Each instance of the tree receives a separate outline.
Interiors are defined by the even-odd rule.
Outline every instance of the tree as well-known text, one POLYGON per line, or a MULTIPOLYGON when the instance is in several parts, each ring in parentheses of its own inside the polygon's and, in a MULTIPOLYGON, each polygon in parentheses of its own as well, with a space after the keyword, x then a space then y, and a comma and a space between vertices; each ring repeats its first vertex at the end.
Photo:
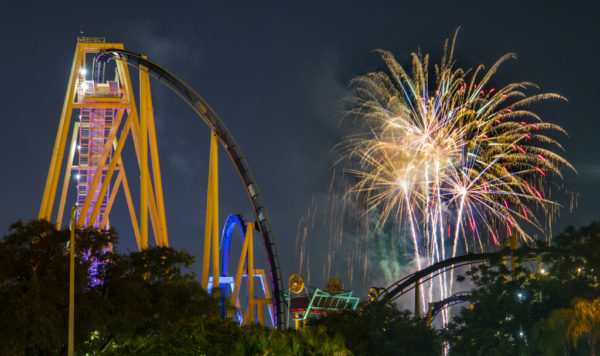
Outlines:
POLYGON ((307 328, 301 331, 291 330, 280 331, 257 326, 250 326, 240 327, 232 321, 197 316, 180 320, 173 324, 166 332, 154 337, 142 337, 132 338, 124 342, 113 344, 98 354, 107 356, 128 354, 157 355, 224 355, 330 355, 340 356, 351 355, 344 345, 343 341, 340 337, 330 338, 322 327, 318 328, 307 328))
POLYGON ((568 326, 568 334, 572 339, 574 345, 577 349, 578 342, 582 337, 586 338, 590 344, 590 355, 595 356, 595 352, 599 336, 600 338, 600 298, 591 301, 584 299, 578 298, 574 300, 573 313, 573 317, 568 326))
POLYGON ((571 344, 567 332, 569 324, 573 318, 573 311, 570 309, 559 309, 551 311, 547 319, 542 319, 535 324, 532 330, 532 335, 531 350, 540 355, 547 356, 575 355, 575 350, 571 344))
MULTIPOLYGON (((0 354, 56 354, 66 348, 67 336, 68 291, 69 275, 69 260, 66 247, 70 236, 68 230, 57 230, 53 224, 43 220, 33 220, 27 224, 19 221, 11 225, 8 234, 3 237, 0 243, 0 336, 0 354)), ((86 277, 93 257, 99 259, 112 258, 112 252, 103 252, 103 247, 118 241, 118 235, 113 231, 102 233, 91 230, 85 230, 78 233, 76 264, 77 338, 88 337, 87 331, 102 312, 93 306, 97 303, 97 287, 90 286, 86 277)), ((103 272, 102 266, 99 273, 103 272)))
MULTIPOLYGON (((77 232, 76 255, 76 336, 76 354, 96 355, 149 354, 182 355, 349 355, 342 339, 329 337, 322 328, 302 331, 278 331, 255 326, 242 328, 230 320, 221 320, 219 293, 209 296, 189 270, 195 258, 188 253, 164 247, 153 247, 140 252, 124 254, 105 250, 105 246, 118 245, 118 236, 114 230, 101 232, 89 229, 77 232), (97 268, 102 283, 92 285, 88 276, 91 263, 93 259, 104 262, 97 268)), ((59 230, 52 224, 43 220, 33 220, 26 224, 20 221, 11 226, 8 234, 0 239, 0 355, 52 355, 65 353, 67 344, 69 263, 67 242, 70 236, 70 230, 59 230)))
POLYGON ((130 253, 126 255, 114 254, 105 273, 98 306, 105 311, 93 330, 93 337, 81 346, 81 350, 92 353, 99 350, 105 350, 133 344, 145 343, 152 344, 153 340, 159 340, 169 333, 179 322, 185 322, 191 318, 199 317, 209 322, 220 322, 220 301, 217 293, 209 295, 195 279, 195 274, 189 271, 195 258, 187 252, 165 247, 153 247, 142 251, 130 253))
POLYGON ((357 311, 348 310, 337 313, 329 313, 319 319, 311 320, 308 327, 315 327, 324 326, 329 336, 333 337, 337 335, 341 336, 352 353, 357 356, 364 355, 432 355, 441 354, 442 344, 440 334, 427 326, 425 320, 412 318, 410 312, 398 310, 395 306, 383 305, 379 303, 362 304, 357 311))
POLYGON ((463 309, 453 320, 447 333, 452 355, 548 355, 580 352, 564 342, 564 332, 559 329, 565 326, 566 314, 556 311, 567 308, 573 298, 594 299, 600 297, 600 291, 596 271, 600 266, 600 223, 594 222, 588 226, 577 229, 570 227, 554 238, 550 247, 541 242, 530 246, 524 246, 515 252, 520 265, 516 271, 510 271, 500 259, 473 268, 467 275, 475 285, 472 294, 474 310, 463 309), (557 348, 563 352, 554 353, 557 348))
MULTIPOLYGON (((174 323, 191 315, 203 315, 210 318, 219 318, 219 300, 208 296, 192 274, 183 272, 193 264, 194 257, 187 252, 157 247, 124 255, 105 250, 107 245, 118 246, 118 235, 114 230, 106 231, 87 230, 77 231, 76 242, 75 284, 76 298, 76 350, 82 353, 101 349, 121 340, 136 337, 151 337, 165 331, 174 323), (104 261, 96 268, 102 282, 98 284, 90 284, 89 271, 93 260, 104 261)), ((55 225, 43 220, 33 220, 26 224, 20 220, 11 226, 7 235, 3 236, 0 242, 0 337, 0 354, 18 355, 23 354, 60 354, 66 350, 68 321, 69 259, 67 246, 70 236, 70 230, 58 230, 55 225)))

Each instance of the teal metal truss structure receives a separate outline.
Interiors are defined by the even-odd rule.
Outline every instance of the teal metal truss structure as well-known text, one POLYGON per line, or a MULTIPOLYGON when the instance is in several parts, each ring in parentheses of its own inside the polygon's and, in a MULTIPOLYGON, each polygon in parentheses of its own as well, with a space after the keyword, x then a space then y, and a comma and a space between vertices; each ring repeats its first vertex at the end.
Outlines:
POLYGON ((282 292, 283 298, 287 303, 288 311, 292 316, 292 320, 296 321, 306 321, 310 315, 322 315, 332 311, 337 312, 344 310, 356 310, 359 304, 360 298, 352 295, 354 292, 344 290, 335 294, 331 294, 324 290, 317 288, 307 287, 297 294, 292 292, 288 289, 282 292))

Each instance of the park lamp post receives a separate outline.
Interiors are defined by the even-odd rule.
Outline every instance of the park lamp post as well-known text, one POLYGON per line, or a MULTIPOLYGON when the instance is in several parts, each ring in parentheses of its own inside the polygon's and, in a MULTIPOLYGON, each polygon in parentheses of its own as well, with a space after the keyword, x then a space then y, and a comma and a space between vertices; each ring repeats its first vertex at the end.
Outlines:
POLYGON ((73 207, 71 211, 70 230, 70 241, 69 245, 70 263, 69 290, 69 315, 68 338, 68 356, 74 356, 74 317, 75 309, 74 311, 75 303, 75 285, 74 287, 75 279, 75 228, 75 213, 78 207, 73 207))

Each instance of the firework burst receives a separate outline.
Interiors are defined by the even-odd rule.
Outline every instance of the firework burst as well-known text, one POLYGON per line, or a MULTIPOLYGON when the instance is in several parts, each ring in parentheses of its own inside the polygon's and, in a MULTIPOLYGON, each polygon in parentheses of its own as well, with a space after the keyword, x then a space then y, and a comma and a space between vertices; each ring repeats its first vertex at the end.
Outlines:
MULTIPOLYGON (((524 242, 533 239, 535 231, 543 231, 547 225, 544 219, 555 212, 558 204, 549 198, 550 184, 557 178, 562 179, 561 168, 575 169, 558 153, 563 147, 551 136, 556 133, 566 134, 562 128, 554 124, 543 122, 539 116, 527 109, 530 104, 547 99, 565 99, 560 95, 549 93, 527 96, 524 90, 537 86, 528 82, 513 83, 497 89, 491 86, 490 80, 501 64, 515 56, 509 53, 503 56, 486 71, 482 66, 468 70, 456 68, 453 56, 456 33, 451 44, 446 41, 441 64, 433 66, 434 72, 429 74, 429 56, 420 52, 412 54, 412 70, 410 74, 386 51, 380 51, 389 73, 369 73, 353 80, 355 106, 351 113, 368 129, 357 135, 349 137, 340 145, 344 152, 343 159, 347 164, 345 171, 355 178, 346 195, 364 208, 366 214, 375 213, 379 215, 379 225, 393 218, 406 228, 414 251, 417 269, 422 267, 421 258, 432 263, 472 250, 482 251, 491 246, 497 246, 514 233, 524 242)), ((443 275, 429 285, 429 298, 443 299, 452 294, 452 275, 447 279, 443 275), (433 295, 434 283, 438 283, 439 295, 433 295)))

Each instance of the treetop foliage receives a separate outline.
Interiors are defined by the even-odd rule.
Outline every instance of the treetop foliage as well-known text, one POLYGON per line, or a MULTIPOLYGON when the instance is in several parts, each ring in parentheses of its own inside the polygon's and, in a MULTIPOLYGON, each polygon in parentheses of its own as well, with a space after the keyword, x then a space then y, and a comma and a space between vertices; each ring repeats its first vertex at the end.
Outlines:
POLYGON ((574 342, 572 330, 578 319, 574 310, 576 303, 593 303, 600 295, 598 276, 600 265, 600 223, 594 222, 587 226, 579 228, 570 227, 555 237, 550 245, 542 242, 519 248, 516 252, 518 267, 514 272, 510 270, 510 258, 497 260, 474 267, 466 274, 476 286, 472 291, 473 310, 463 309, 450 326, 447 333, 452 355, 588 355, 594 351, 593 332, 579 339, 579 346, 574 342))

